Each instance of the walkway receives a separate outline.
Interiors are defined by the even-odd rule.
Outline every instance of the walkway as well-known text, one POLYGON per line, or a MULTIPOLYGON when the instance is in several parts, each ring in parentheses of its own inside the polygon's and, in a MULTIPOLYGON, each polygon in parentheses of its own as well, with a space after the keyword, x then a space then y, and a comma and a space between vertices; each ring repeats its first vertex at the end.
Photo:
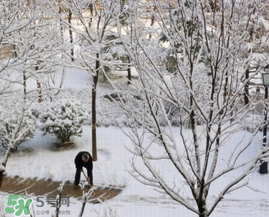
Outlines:
MULTIPOLYGON (((6 192, 10 194, 14 194, 18 195, 23 193, 25 196, 26 192, 30 195, 41 196, 55 197, 58 193, 58 187, 60 186, 60 182, 57 182, 50 180, 24 179, 17 177, 4 177, 1 190, 2 192, 6 192)), ((95 191, 96 196, 103 201, 108 200, 116 196, 122 192, 122 188, 111 186, 109 187, 98 187, 95 191)), ((62 197, 72 197, 81 200, 82 196, 82 190, 78 189, 74 190, 73 186, 70 182, 66 182, 64 186, 62 194, 62 197)), ((85 190, 89 189, 86 186, 85 190)), ((97 202, 94 199, 93 202, 97 202)))

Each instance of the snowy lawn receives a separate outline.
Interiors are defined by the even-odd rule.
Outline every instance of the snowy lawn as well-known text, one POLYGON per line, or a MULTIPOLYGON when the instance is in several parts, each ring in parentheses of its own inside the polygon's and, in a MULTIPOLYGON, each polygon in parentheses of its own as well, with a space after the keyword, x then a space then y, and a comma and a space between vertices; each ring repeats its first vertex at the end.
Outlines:
MULTIPOLYGON (((130 144, 129 140, 119 128, 113 127, 103 128, 98 128, 98 161, 94 163, 94 184, 100 186, 116 185, 125 187, 122 193, 105 204, 87 204, 85 215, 89 212, 91 216, 98 216, 107 207, 117 214, 117 216, 124 217, 147 216, 183 216, 189 217, 197 216, 180 205, 179 205, 164 195, 157 192, 151 187, 142 185, 129 175, 128 170, 130 168, 129 164, 132 154, 127 151, 124 146, 130 144)), ((11 156, 7 166, 7 176, 13 176, 18 175, 19 177, 45 179, 50 178, 56 181, 73 181, 74 177, 75 169, 73 161, 76 154, 82 150, 91 150, 91 130, 90 126, 84 126, 83 137, 73 137, 74 147, 65 150, 57 149, 54 144, 58 141, 52 136, 41 136, 42 134, 39 130, 36 136, 32 139, 19 147, 19 150, 11 156)), ((249 176, 250 185, 254 188, 264 192, 264 193, 255 192, 247 188, 242 189, 233 194, 222 202, 212 215, 214 217, 234 216, 238 217, 253 216, 265 217, 268 216, 269 210, 269 175, 260 175, 257 171, 249 176)), ((79 201, 71 198, 69 207, 62 205, 62 216, 78 216, 81 205, 79 201)), ((36 212, 36 216, 49 216, 56 209, 45 203, 43 207, 37 207, 35 202, 34 208, 36 212)), ((5 207, 8 196, 7 194, 1 194, 1 209, 5 207)), ((175 177, 171 174, 171 181, 175 177)), ((36 200, 35 196, 31 197, 36 200)))

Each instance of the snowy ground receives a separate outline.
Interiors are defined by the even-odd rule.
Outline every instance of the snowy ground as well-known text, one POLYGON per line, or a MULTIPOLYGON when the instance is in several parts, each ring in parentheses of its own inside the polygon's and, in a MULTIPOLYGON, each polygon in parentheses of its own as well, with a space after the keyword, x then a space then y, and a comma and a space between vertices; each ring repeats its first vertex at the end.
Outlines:
MULTIPOLYGON (((167 216, 171 217, 175 216, 190 217, 197 216, 164 195, 157 192, 151 187, 142 185, 131 177, 128 172, 129 167, 129 161, 132 156, 123 146, 131 144, 129 140, 118 127, 100 127, 98 130, 98 161, 94 163, 94 185, 112 185, 125 186, 122 193, 105 204, 87 204, 84 216, 100 216, 105 217, 105 215, 97 214, 103 212, 106 205, 112 214, 114 211, 118 217, 123 217, 152 216, 156 217, 167 216)), ((83 136, 71 138, 75 142, 75 147, 65 150, 56 150, 54 144, 57 140, 52 136, 42 136, 42 132, 38 131, 35 137, 21 146, 18 152, 14 153, 9 160, 7 167, 7 176, 17 176, 28 178, 51 178, 56 181, 73 181, 75 170, 73 160, 78 151, 85 150, 91 151, 91 130, 90 126, 85 125, 83 129, 83 136)), ((267 217, 269 214, 269 174, 265 175, 260 175, 256 170, 249 178, 250 185, 254 188, 259 189, 262 193, 245 188, 238 191, 223 200, 212 215, 212 217, 225 217, 229 216, 240 217, 267 217)), ((76 73, 76 77, 71 70, 67 72, 64 88, 73 88, 77 89, 90 87, 90 76, 86 73, 81 72, 80 76, 76 73)), ((81 203, 71 198, 69 207, 62 205, 62 216, 74 217, 78 215, 81 205, 81 203)), ((42 207, 38 207, 37 201, 34 205, 37 217, 49 217, 55 209, 46 203, 42 207)), ((0 204, 0 216, 4 216, 4 209, 7 203, 8 195, 1 193, 0 204)), ((98 93, 109 91, 107 87, 101 87, 98 93)), ((39 200, 46 200, 45 195, 44 198, 39 198, 39 200)), ((38 199, 33 195, 34 200, 38 199)), ((14 216, 12 214, 5 216, 14 216)))

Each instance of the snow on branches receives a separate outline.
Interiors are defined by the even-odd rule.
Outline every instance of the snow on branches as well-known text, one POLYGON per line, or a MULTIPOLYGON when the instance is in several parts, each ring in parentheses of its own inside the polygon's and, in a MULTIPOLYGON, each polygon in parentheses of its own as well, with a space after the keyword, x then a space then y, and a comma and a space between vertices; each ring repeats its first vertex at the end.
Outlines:
MULTIPOLYGON (((152 36, 148 23, 149 19, 140 19, 129 27, 118 24, 118 33, 131 28, 131 41, 122 34, 121 39, 139 76, 138 82, 133 82, 133 91, 123 91, 125 87, 119 87, 118 91, 122 97, 122 107, 128 116, 135 123, 132 128, 132 133, 128 134, 133 143, 131 151, 135 156, 131 163, 132 169, 131 173, 136 179, 144 184, 160 189, 173 199, 201 217, 206 217, 210 216, 218 204, 227 194, 244 186, 246 176, 250 174, 258 165, 263 156, 257 151, 259 142, 259 130, 264 124, 261 110, 257 111, 260 100, 255 92, 250 89, 253 84, 254 77, 260 74, 260 68, 266 64, 262 54, 266 55, 264 43, 258 43, 256 30, 258 26, 255 17, 262 16, 264 8, 269 5, 263 1, 213 1, 206 1, 202 0, 188 1, 154 1, 152 7, 147 7, 154 17, 151 21, 158 31, 152 36), (253 66, 256 61, 260 66, 254 70, 253 66), (253 43, 253 49, 248 49, 249 42, 253 43), (143 163, 144 168, 137 167, 138 163, 143 163), (241 159, 251 152, 248 158, 241 159), (196 200, 194 205, 189 198, 196 200), (253 53, 261 53, 259 57, 253 53), (213 190, 218 185, 218 191, 213 190), (179 128, 174 127, 175 123, 179 128), (172 182, 170 177, 174 177, 172 182)), ((142 11, 146 12, 142 4, 133 9, 138 15, 142 11)))
POLYGON ((7 148, 9 145, 13 149, 17 149, 20 144, 30 139, 35 135, 36 127, 36 119, 33 114, 29 111, 26 111, 22 118, 20 114, 16 112, 12 113, 2 112, 0 114, 0 123, 1 121, 0 130, 0 143, 3 147, 7 148), (14 138, 14 133, 16 134, 14 138), (19 130, 16 128, 20 128, 19 130))

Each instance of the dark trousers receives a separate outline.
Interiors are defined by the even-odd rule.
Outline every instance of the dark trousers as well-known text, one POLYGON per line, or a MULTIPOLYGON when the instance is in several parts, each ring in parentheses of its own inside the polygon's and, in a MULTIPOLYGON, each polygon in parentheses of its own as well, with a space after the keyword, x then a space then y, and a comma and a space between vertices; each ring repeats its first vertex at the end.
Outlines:
MULTIPOLYGON (((80 180, 81 172, 82 168, 76 168, 75 181, 75 185, 78 185, 80 180)), ((92 171, 89 170, 91 169, 86 168, 87 170, 87 174, 90 179, 90 182, 92 186, 93 184, 93 180, 92 171)))

